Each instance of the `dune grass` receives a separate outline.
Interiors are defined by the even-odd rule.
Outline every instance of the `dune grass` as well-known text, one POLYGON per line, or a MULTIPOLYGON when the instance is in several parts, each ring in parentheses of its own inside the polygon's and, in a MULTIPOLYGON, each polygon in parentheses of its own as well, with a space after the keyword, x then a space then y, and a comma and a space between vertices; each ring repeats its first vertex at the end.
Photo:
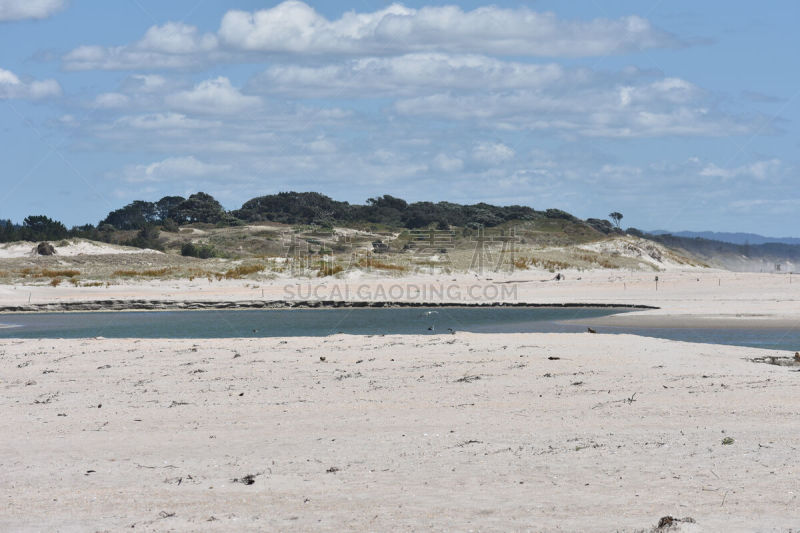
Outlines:
POLYGON ((158 269, 136 270, 128 269, 130 270, 114 270, 113 275, 117 277, 158 277, 165 276, 172 273, 174 269, 168 267, 158 269))

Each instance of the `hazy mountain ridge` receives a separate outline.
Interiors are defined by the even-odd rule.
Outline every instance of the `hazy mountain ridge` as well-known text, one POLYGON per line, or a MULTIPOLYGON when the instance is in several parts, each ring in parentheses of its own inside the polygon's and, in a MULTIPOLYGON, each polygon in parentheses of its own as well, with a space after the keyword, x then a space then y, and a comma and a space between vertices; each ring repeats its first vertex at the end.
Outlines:
POLYGON ((736 271, 763 272, 792 272, 800 268, 800 244, 773 243, 753 244, 737 244, 715 240, 700 238, 692 238, 666 234, 659 235, 649 234, 649 238, 666 246, 715 267, 736 271))
POLYGON ((679 231, 656 230, 648 232, 652 235, 672 235, 678 237, 688 238, 692 239, 697 238, 728 243, 742 245, 757 245, 773 243, 796 245, 800 245, 800 238, 792 237, 769 237, 754 233, 736 232, 693 231, 679 231))

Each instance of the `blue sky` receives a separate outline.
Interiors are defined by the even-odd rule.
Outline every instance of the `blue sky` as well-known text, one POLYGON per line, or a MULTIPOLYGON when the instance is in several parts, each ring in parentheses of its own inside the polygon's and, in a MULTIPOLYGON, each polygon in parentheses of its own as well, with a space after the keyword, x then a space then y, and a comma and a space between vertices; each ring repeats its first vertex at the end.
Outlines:
POLYGON ((798 235, 798 121, 800 117, 800 72, 797 67, 799 4, 795 2, 584 1, 482 2, 285 1, 139 0, 116 2, 81 0, 0 0, 0 217, 20 221, 27 215, 45 213, 71 225, 99 221, 108 211, 131 201, 206 190, 232 209, 251 197, 287 190, 314 190, 355 203, 385 192, 413 200, 528 204, 536 209, 561 208, 582 217, 603 217, 611 211, 623 212, 625 225, 648 229, 750 231, 773 235, 798 235))

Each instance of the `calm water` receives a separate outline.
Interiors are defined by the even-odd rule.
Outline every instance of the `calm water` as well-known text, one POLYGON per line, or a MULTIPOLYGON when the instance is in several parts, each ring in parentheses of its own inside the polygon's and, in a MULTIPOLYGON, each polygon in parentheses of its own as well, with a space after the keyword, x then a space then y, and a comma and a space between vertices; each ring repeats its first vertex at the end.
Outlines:
MULTIPOLYGON (((0 315, 0 338, 81 338, 90 337, 123 338, 213 338, 323 336, 339 333, 370 335, 379 334, 448 334, 449 330, 490 333, 539 332, 586 332, 585 326, 562 322, 598 317, 625 311, 621 309, 568 308, 380 308, 376 309, 321 309, 129 312, 57 313, 0 315)), ((650 328, 597 327, 600 333, 628 333, 676 340, 790 350, 800 350, 800 331, 792 329, 782 330, 650 328)))

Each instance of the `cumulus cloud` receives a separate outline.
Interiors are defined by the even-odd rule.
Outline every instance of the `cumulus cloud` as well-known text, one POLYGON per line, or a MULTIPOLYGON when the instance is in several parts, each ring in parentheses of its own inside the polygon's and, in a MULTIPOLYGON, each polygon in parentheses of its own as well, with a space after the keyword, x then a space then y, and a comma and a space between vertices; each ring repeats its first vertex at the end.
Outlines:
POLYGON ((444 172, 454 172, 462 170, 464 166, 463 160, 457 157, 452 157, 440 152, 434 159, 434 167, 444 172))
POLYGON ((219 114, 232 114, 254 109, 259 107, 261 102, 260 98, 243 94, 231 84, 230 80, 224 77, 217 78, 204 81, 198 84, 191 90, 178 92, 166 98, 166 103, 177 109, 198 113, 219 114))
POLYGON ((81 46, 69 52, 63 57, 64 65, 67 70, 132 70, 145 68, 152 69, 191 68, 205 64, 214 59, 218 44, 216 36, 212 34, 201 34, 197 28, 183 23, 169 22, 160 26, 156 25, 148 29, 143 38, 133 44, 113 47, 90 45, 81 46))
POLYGON ((190 118, 185 115, 177 113, 156 113, 152 114, 129 116, 125 116, 118 119, 111 125, 110 129, 125 128, 130 128, 136 130, 152 130, 160 133, 178 130, 190 130, 207 129, 213 127, 220 126, 221 122, 194 119, 190 118))
POLYGON ((230 169, 230 165, 211 164, 200 161, 193 156, 186 157, 171 157, 151 164, 130 166, 124 170, 125 181, 135 183, 169 181, 174 181, 185 178, 195 178, 209 176, 225 172, 230 169))
POLYGON ((63 56, 64 67, 69 70, 105 69, 110 70, 192 68, 220 61, 249 61, 253 55, 331 55, 374 56, 431 53, 486 54, 537 57, 576 57, 612 55, 652 48, 680 46, 679 40, 670 34, 653 26, 645 18, 630 16, 616 19, 562 20, 553 13, 533 11, 527 8, 509 9, 491 6, 465 11, 456 6, 429 6, 414 10, 397 3, 373 12, 349 11, 336 20, 329 20, 304 2, 289 0, 269 9, 252 12, 233 10, 224 15, 217 33, 202 33, 194 26, 172 22, 151 27, 140 40, 132 44, 110 47, 91 45, 80 46, 63 56))
POLYGON ((454 120, 471 120, 500 129, 551 130, 570 135, 619 138, 665 136, 717 136, 748 133, 754 125, 711 108, 708 94, 689 82, 675 78, 666 78, 654 81, 642 80, 625 80, 623 74, 618 81, 589 73, 583 80, 576 79, 569 84, 556 83, 537 89, 460 93, 449 91, 402 99, 395 102, 395 111, 404 115, 433 117, 454 120))
POLYGON ((60 96, 62 91, 60 86, 57 81, 51 79, 39 81, 35 80, 27 81, 20 79, 17 75, 10 71, 0 68, 0 99, 19 99, 38 100, 50 97, 60 96))
POLYGON ((41 19, 46 18, 65 7, 67 1, 63 0, 0 0, 0 21, 6 21, 28 19, 41 19))
POLYGON ((773 158, 766 160, 760 160, 746 165, 729 168, 724 168, 712 163, 705 166, 699 173, 701 176, 721 178, 724 180, 741 177, 745 177, 754 179, 758 181, 765 181, 775 177, 779 176, 784 169, 784 163, 779 159, 773 158))
POLYGON ((417 94, 420 90, 437 89, 489 90, 523 88, 538 88, 566 82, 583 76, 580 72, 570 73, 557 64, 534 64, 504 61, 480 55, 457 55, 437 53, 418 53, 392 57, 379 57, 361 58, 340 63, 321 66, 287 65, 274 65, 255 78, 249 85, 255 90, 313 97, 324 97, 402 95, 417 94))
POLYGON ((348 12, 335 21, 328 20, 302 1, 290 0, 268 9, 253 12, 229 11, 223 18, 218 34, 225 45, 244 50, 277 53, 381 55, 423 51, 464 52, 535 56, 597 56, 622 53, 656 47, 674 46, 678 44, 673 36, 652 26, 647 20, 637 16, 586 21, 561 20, 553 13, 539 13, 526 8, 510 9, 488 6, 465 12, 458 6, 430 6, 415 10, 396 3, 375 12, 348 12))
POLYGON ((515 155, 515 151, 511 148, 504 144, 499 142, 478 142, 474 148, 472 155, 474 159, 480 162, 491 164, 498 164, 512 159, 515 155))
POLYGON ((127 95, 119 93, 102 93, 97 96, 94 101, 94 107, 102 109, 111 109, 127 107, 130 103, 130 99, 127 95))

